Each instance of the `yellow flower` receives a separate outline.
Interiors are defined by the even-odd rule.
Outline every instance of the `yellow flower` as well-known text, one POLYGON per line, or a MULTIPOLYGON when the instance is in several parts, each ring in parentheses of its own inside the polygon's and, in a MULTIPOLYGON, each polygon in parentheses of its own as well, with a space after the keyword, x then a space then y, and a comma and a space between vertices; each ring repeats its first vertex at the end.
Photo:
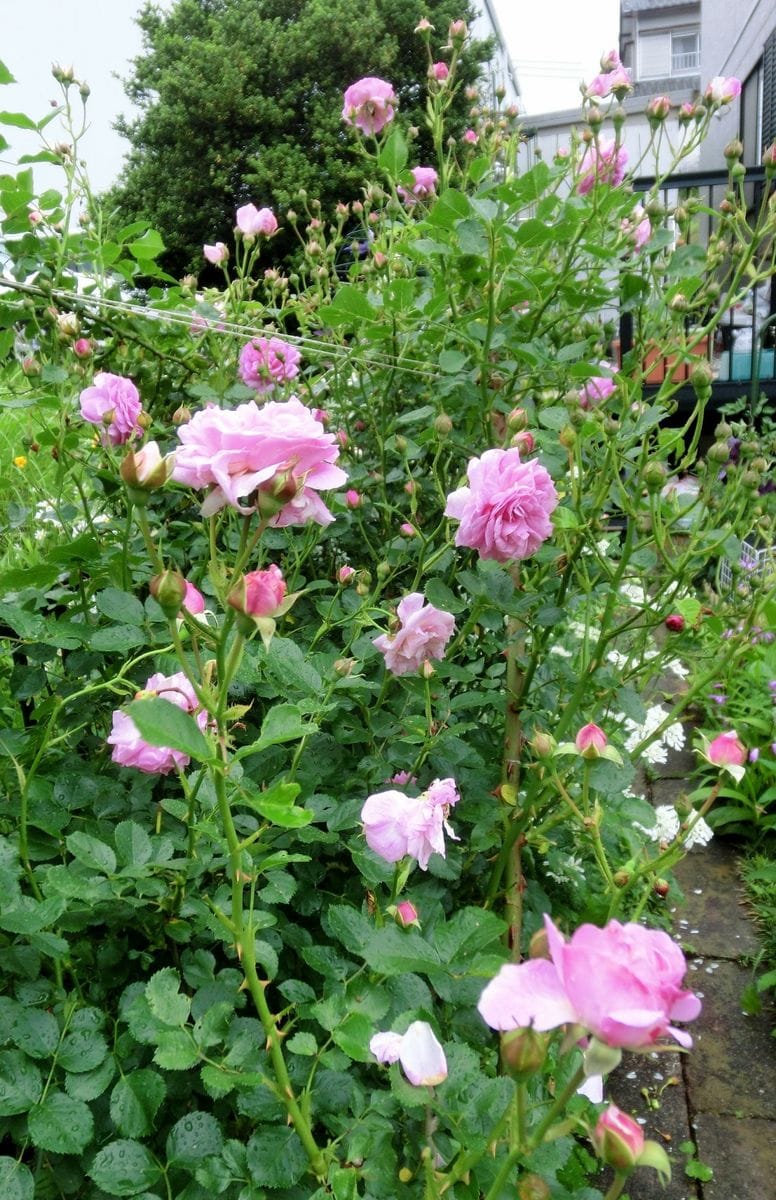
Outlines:
POLYGON ((13 463, 17 468, 22 469, 27 466, 28 460, 25 455, 19 455, 13 458, 13 463))

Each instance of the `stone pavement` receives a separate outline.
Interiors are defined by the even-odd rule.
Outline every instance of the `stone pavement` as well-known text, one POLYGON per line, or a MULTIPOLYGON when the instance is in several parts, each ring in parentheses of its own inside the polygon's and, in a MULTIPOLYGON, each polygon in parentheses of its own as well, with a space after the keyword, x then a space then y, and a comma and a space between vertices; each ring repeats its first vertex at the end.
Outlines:
MULTIPOLYGON (((752 979, 751 958, 758 950, 756 934, 742 902, 742 889, 737 876, 734 845, 717 837, 706 847, 692 850, 674 873, 685 897, 674 916, 674 931, 689 961, 687 984, 703 998, 702 1014, 688 1027, 695 1042, 690 1053, 627 1054, 607 1088, 612 1100, 643 1123, 646 1135, 664 1145, 674 1166, 671 1183, 663 1189, 654 1170, 642 1169, 633 1174, 624 1193, 632 1200, 776 1200, 776 1039, 770 1035, 776 1024, 776 1011, 747 1015, 741 1008, 741 995, 752 979), (698 1160, 714 1172, 709 1181, 691 1179, 685 1172, 687 1157, 678 1147, 688 1141, 696 1145, 698 1160)), ((692 768, 692 755, 675 753, 656 781, 647 785, 647 797, 656 805, 672 803, 687 784, 692 768)))

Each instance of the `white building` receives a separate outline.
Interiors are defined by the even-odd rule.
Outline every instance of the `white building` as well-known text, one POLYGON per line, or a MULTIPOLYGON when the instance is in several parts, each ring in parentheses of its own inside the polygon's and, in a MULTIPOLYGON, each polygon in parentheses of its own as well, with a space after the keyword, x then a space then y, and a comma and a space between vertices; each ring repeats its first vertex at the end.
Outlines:
POLYGON ((740 0, 731 7, 729 0, 702 0, 701 70, 704 79, 735 76, 743 82, 742 98, 720 114, 702 151, 702 166, 712 169, 722 163, 722 149, 733 138, 739 135, 744 145, 744 161, 749 167, 761 163, 762 150, 776 140, 776 5, 773 0, 740 0))
POLYGON ((472 24, 471 31, 474 38, 478 40, 494 39, 494 48, 490 61, 485 66, 485 76, 489 102, 495 107, 496 89, 503 89, 504 93, 503 105, 507 106, 514 105, 520 108, 520 90, 516 71, 508 52, 506 40, 491 0, 479 0, 480 11, 472 24))

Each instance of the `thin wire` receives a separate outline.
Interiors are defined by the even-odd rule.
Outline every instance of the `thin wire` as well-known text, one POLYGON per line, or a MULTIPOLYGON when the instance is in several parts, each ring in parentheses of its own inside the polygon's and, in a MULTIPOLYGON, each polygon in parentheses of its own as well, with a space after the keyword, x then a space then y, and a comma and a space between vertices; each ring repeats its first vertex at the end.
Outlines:
MULTIPOLYGON (((84 295, 61 289, 44 289, 35 284, 21 283, 4 275, 0 275, 0 287, 52 299, 64 300, 71 306, 76 304, 98 306, 124 315, 136 315, 189 328, 202 314, 179 310, 164 311, 101 296, 84 295)), ((431 363, 421 360, 370 353, 366 355, 373 365, 386 367, 428 378, 437 378, 438 372, 431 363)), ((339 357, 346 360, 350 357, 350 350, 336 343, 285 333, 283 339, 301 348, 307 353, 339 357)), ((206 324, 201 331, 229 337, 251 338, 262 331, 254 327, 219 319, 216 324, 205 317, 206 324)))

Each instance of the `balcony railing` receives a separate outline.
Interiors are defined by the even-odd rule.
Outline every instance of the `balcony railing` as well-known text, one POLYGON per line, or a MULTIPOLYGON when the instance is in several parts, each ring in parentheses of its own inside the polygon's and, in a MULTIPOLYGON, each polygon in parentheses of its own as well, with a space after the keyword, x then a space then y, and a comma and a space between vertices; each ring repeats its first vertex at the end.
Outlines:
POLYGON ((700 65, 700 56, 698 51, 694 51, 687 53, 673 53, 671 63, 672 71, 672 75, 687 73, 697 71, 700 65))

